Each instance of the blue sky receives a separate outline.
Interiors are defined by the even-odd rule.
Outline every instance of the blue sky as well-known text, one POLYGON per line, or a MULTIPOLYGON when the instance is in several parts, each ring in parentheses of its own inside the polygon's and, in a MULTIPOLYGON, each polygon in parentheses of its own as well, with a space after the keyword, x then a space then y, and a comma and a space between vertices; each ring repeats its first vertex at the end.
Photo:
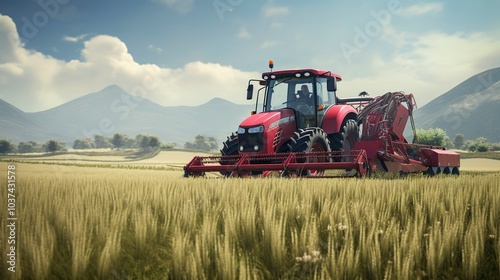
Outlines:
POLYGON ((3 53, 0 57, 0 98, 25 111, 36 111, 48 109, 88 93, 97 91, 111 84, 118 84, 132 94, 139 94, 163 105, 198 105, 218 96, 236 103, 245 103, 245 89, 248 78, 259 78, 259 72, 266 71, 268 58, 275 60, 275 69, 303 67, 326 69, 339 73, 344 79, 339 86, 339 96, 353 96, 364 90, 374 95, 400 90, 414 93, 420 107, 474 74, 500 65, 500 0, 471 1, 418 1, 414 0, 338 1, 317 1, 183 0, 108 1, 46 0, 2 0, 0 4, 0 46, 3 53))

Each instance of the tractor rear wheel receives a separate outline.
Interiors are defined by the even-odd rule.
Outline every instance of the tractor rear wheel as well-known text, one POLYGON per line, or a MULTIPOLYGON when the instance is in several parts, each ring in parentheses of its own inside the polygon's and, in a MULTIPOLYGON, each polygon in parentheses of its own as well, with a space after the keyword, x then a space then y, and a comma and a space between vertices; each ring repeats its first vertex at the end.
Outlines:
MULTIPOLYGON (((327 152, 331 151, 329 142, 327 134, 320 128, 308 128, 304 129, 301 129, 297 132, 295 132, 295 136, 292 137, 288 146, 290 152, 303 152, 307 153, 314 152, 327 152)), ((324 174, 324 170, 303 170, 296 175, 303 176, 321 176, 324 174)), ((320 158, 314 158, 310 157, 312 158, 303 159, 302 162, 330 162, 330 157, 320 158)))
POLYGON ((330 135, 329 138, 332 150, 337 151, 348 151, 353 149, 355 143, 358 139, 359 132, 358 129, 358 125, 354 119, 347 119, 339 132, 330 135))
MULTIPOLYGON (((232 133, 231 135, 227 137, 227 140, 223 143, 223 147, 220 151, 222 156, 234 155, 238 155, 238 134, 232 133)), ((236 162, 228 161, 220 161, 221 166, 222 165, 228 165, 233 164, 236 162)), ((231 175, 231 171, 224 171, 220 173, 225 176, 229 176, 231 175)))

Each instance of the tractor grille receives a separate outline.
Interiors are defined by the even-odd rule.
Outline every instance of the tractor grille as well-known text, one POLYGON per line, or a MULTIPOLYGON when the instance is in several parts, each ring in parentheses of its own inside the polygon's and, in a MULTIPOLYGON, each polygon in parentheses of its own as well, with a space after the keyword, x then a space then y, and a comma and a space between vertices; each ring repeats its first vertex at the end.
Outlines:
POLYGON ((249 133, 247 132, 243 134, 238 134, 239 147, 239 151, 242 152, 255 152, 262 151, 264 147, 264 144, 263 133, 249 133))
POLYGON ((281 143, 282 137, 282 133, 283 129, 281 128, 279 128, 273 140, 273 150, 276 150, 277 146, 281 143))

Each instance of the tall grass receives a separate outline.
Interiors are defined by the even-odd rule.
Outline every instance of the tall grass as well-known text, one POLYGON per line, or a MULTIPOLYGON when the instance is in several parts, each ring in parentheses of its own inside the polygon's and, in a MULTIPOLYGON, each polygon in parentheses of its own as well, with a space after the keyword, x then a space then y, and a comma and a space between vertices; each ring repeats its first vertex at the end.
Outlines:
MULTIPOLYGON (((1 278, 45 279, 60 278, 85 279, 93 278, 112 279, 146 278, 153 279, 339 279, 383 279, 447 278, 472 279, 494 279, 500 277, 500 216, 500 173, 466 174, 460 177, 438 176, 434 178, 414 177, 390 180, 374 179, 184 179, 163 171, 135 170, 18 164, 17 196, 18 234, 18 266, 15 275, 2 269, 1 278)), ((5 232, 6 212, 1 211, 0 224, 5 232)), ((3 249, 8 245, 3 233, 0 241, 3 249)), ((6 253, 1 253, 1 261, 6 264, 6 253)), ((1 187, 1 197, 6 197, 6 190, 1 187)), ((6 170, 5 165, 0 165, 0 170, 6 170)))

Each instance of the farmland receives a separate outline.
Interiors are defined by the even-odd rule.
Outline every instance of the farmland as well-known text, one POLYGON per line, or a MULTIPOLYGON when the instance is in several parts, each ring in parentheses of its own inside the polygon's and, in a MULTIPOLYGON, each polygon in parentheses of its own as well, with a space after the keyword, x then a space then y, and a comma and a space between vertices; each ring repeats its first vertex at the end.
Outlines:
MULTIPOLYGON (((428 178, 420 175, 393 179, 287 179, 273 178, 261 179, 183 178, 179 165, 192 154, 161 153, 154 158, 125 163, 121 159, 105 158, 108 162, 90 163, 86 157, 73 156, 71 161, 61 157, 36 159, 45 163, 0 162, 0 170, 7 178, 7 165, 15 165, 16 174, 17 256, 15 273, 11 273, 2 265, 1 278, 69 278, 84 279, 95 278, 118 279, 138 278, 201 279, 359 278, 376 279, 384 278, 401 279, 429 278, 494 279, 500 276, 500 198, 500 172, 465 172, 460 176, 439 176, 428 178), (158 169, 166 160, 171 162, 168 168, 158 169)), ((2 264, 7 264, 7 211, 0 212, 2 264)), ((2 187, 0 193, 3 201, 7 198, 7 189, 2 187)))

